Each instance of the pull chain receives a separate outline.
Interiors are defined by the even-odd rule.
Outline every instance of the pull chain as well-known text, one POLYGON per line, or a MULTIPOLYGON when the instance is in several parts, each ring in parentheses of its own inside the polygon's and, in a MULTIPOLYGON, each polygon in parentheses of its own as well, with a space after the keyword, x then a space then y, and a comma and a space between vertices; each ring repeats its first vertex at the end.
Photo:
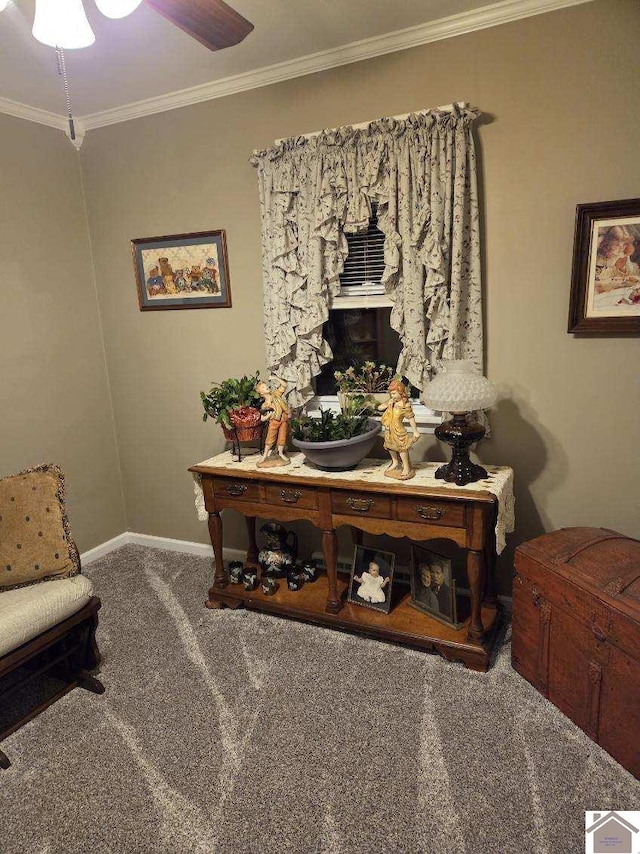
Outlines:
POLYGON ((55 47, 59 75, 62 76, 67 106, 67 111, 69 126, 69 134, 72 141, 76 141, 76 137, 74 123, 72 112, 70 92, 68 81, 64 54, 64 50, 59 47, 55 47))

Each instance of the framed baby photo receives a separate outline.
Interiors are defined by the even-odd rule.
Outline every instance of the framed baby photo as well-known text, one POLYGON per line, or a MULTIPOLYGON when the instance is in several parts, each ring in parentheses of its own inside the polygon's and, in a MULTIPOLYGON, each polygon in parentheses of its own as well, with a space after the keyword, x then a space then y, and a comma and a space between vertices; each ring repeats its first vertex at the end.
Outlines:
POLYGON ((225 230, 214 231, 135 239, 131 241, 131 248, 138 294, 140 311, 174 309, 203 308, 231 308, 231 298, 225 230))
POLYGON ((393 578, 395 559, 395 555, 392 553, 356 545, 355 549, 347 602, 372 609, 388 614, 391 606, 391 590, 393 578))
POLYGON ((452 563, 450 559, 423 547, 412 545, 410 578, 411 584, 411 605, 442 622, 456 626, 457 624, 455 585, 452 572, 452 563))
POLYGON ((576 211, 571 292, 568 331, 575 333, 610 334, 615 333, 640 333, 640 199, 621 200, 578 205, 576 211))

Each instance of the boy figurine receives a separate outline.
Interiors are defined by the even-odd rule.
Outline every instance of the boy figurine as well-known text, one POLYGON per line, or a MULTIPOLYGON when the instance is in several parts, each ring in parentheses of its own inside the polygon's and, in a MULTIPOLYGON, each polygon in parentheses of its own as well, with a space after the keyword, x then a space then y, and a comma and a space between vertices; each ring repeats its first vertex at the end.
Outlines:
POLYGON ((255 390, 264 400, 261 409, 262 413, 261 420, 268 422, 268 430, 263 455, 257 466, 262 467, 281 466, 290 464, 290 460, 286 454, 286 448, 289 432, 290 411, 288 405, 283 396, 287 387, 287 382, 279 377, 274 378, 279 381, 279 386, 273 390, 262 380, 256 384, 255 390), (269 459, 274 445, 277 445, 277 456, 269 459))

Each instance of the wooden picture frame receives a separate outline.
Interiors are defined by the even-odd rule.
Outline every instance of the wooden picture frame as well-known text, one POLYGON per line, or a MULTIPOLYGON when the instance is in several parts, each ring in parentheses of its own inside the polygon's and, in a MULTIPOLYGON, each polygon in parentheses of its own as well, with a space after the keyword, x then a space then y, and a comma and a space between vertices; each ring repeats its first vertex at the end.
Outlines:
POLYGON ((140 311, 199 308, 231 308, 231 296, 225 230, 211 231, 134 239, 130 241, 138 296, 140 311))
POLYGON ((640 199, 630 199, 577 205, 576 213, 568 332, 604 334, 627 333, 640 333, 640 199))
POLYGON ((423 547, 412 544, 411 553, 410 581, 411 585, 411 605, 415 608, 444 623, 457 627, 456 592, 452 569, 452 561, 445 556, 423 547))
POLYGON ((353 604, 388 614, 391 607, 391 593, 395 562, 395 554, 377 549, 357 545, 354 550, 354 556, 351 573, 347 602, 353 604), (370 572, 372 564, 378 565, 379 574, 377 577, 370 572), (381 578, 382 582, 377 581, 376 578, 381 578))

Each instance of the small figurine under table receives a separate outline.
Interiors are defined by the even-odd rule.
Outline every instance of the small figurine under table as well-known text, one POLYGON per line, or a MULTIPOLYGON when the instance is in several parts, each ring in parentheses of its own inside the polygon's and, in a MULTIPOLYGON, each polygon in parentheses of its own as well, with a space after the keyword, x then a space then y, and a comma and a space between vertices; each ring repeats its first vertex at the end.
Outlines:
POLYGON ((275 376, 280 385, 272 391, 265 381, 260 381, 255 385, 256 392, 265 400, 260 409, 262 413, 261 420, 268 422, 268 430, 263 454, 261 459, 257 464, 257 468, 290 465, 290 460, 286 453, 286 449, 290 427, 290 411, 284 396, 287 386, 287 381, 275 376), (271 454, 274 444, 277 448, 277 455, 271 458, 271 454))
POLYGON ((383 412, 381 420, 384 439, 384 447, 388 450, 391 457, 391 463, 384 473, 388 477, 400 480, 407 480, 413 478, 415 474, 409 455, 409 449, 420 437, 412 407, 409 401, 407 390, 402 382, 398 380, 392 380, 388 387, 389 397, 388 401, 379 405, 378 410, 383 412), (406 418, 409 422, 414 434, 410 436, 404 424, 406 418))

